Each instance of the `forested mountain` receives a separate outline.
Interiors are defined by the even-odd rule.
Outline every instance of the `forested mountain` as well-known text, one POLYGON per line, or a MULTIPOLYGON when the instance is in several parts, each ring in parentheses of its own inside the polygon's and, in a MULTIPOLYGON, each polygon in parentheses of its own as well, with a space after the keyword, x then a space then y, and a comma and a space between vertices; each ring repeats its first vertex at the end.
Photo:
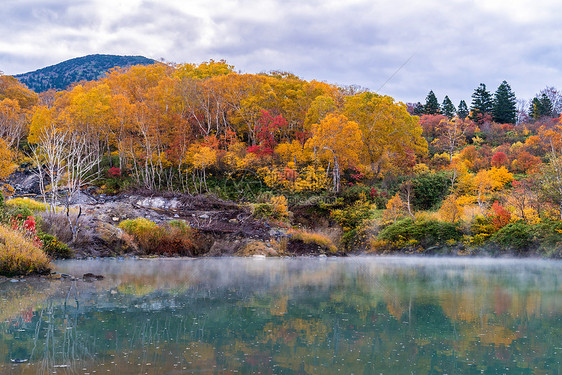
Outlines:
POLYGON ((68 60, 52 66, 47 67, 31 72, 13 76, 37 93, 46 91, 50 89, 63 90, 67 88, 73 83, 85 80, 88 81, 95 80, 104 76, 106 72, 115 67, 125 67, 135 65, 146 65, 154 63, 156 61, 142 56, 101 55, 97 54, 80 57, 68 60))

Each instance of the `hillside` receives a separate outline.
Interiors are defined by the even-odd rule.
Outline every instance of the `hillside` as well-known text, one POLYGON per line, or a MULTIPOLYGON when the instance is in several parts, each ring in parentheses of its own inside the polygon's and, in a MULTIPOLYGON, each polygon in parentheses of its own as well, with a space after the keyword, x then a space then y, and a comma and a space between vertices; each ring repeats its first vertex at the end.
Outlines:
POLYGON ((133 65, 146 65, 154 63, 156 61, 142 56, 97 55, 89 55, 68 60, 52 66, 47 67, 31 72, 15 75, 13 76, 25 84, 32 90, 38 93, 46 91, 50 89, 63 90, 67 88, 73 83, 85 80, 88 81, 95 80, 104 76, 106 72, 115 67, 125 67, 133 65))

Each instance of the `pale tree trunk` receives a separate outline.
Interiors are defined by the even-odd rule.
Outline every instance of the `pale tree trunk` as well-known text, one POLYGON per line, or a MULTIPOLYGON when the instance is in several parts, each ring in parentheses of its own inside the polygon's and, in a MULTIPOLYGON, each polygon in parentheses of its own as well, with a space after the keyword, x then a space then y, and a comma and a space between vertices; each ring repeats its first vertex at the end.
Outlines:
POLYGON ((333 177, 333 181, 334 191, 339 194, 340 186, 340 171, 339 164, 337 158, 337 157, 334 153, 334 160, 333 177))
MULTIPOLYGON (((57 131, 53 124, 43 130, 39 140, 38 144, 32 147, 32 156, 39 171, 40 178, 42 178, 42 169, 44 165, 46 169, 46 175, 49 177, 51 186, 50 199, 50 203, 48 206, 48 212, 53 215, 56 211, 56 204, 58 196, 59 186, 61 180, 66 166, 68 154, 65 144, 68 136, 68 132, 57 131)), ((46 202, 46 190, 43 182, 41 180, 40 188, 46 202)))
POLYGON ((79 212, 73 223, 70 214, 70 207, 75 197, 80 195, 80 193, 85 184, 95 179, 90 173, 99 162, 100 154, 87 147, 86 140, 74 134, 69 141, 70 150, 67 161, 67 195, 65 204, 66 210, 66 214, 72 234, 72 242, 76 239, 76 235, 78 230, 78 224, 81 214, 81 206, 78 204, 79 212))
POLYGON ((411 204, 411 200, 413 193, 413 185, 411 180, 408 180, 403 186, 403 190, 406 198, 406 202, 408 213, 412 218, 416 218, 415 217, 412 211, 411 204))

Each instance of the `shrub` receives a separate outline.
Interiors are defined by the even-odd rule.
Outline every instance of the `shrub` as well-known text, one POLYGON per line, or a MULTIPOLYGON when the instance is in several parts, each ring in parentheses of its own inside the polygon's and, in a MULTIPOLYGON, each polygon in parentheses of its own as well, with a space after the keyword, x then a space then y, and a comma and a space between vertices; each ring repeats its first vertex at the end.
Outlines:
POLYGON ((256 203, 251 205, 252 211, 254 216, 259 219, 272 220, 279 222, 288 222, 289 218, 288 202, 285 196, 281 195, 279 196, 271 196, 267 202, 263 203, 256 203))
POLYGON ((140 218, 124 220, 118 226, 120 229, 133 236, 141 248, 149 252, 154 251, 158 245, 162 232, 157 224, 147 219, 140 217, 140 218))
POLYGON ((331 217, 336 220, 343 230, 342 242, 345 248, 349 250, 358 245, 362 242, 366 223, 372 217, 373 211, 373 207, 367 200, 362 199, 357 201, 352 205, 345 207, 341 209, 337 209, 331 212, 331 217))
POLYGON ((278 252, 272 244, 256 240, 252 240, 254 241, 250 241, 242 247, 234 254, 235 256, 246 257, 257 255, 274 256, 279 256, 278 252))
POLYGON ((197 243, 198 237, 196 230, 188 225, 185 221, 177 220, 173 220, 161 227, 160 228, 161 232, 160 241, 154 252, 158 254, 191 256, 200 254, 201 250, 197 243))
POLYGON ((5 202, 6 206, 10 208, 17 209, 26 209, 32 212, 46 211, 46 207, 45 203, 32 199, 25 197, 21 198, 20 197, 16 198, 13 198, 5 202))
POLYGON ((331 253, 337 253, 337 248, 331 239, 326 235, 318 232, 314 232, 303 230, 290 229, 287 233, 291 238, 291 239, 301 241, 307 244, 315 244, 331 253))
POLYGON ((43 244, 42 248, 44 252, 52 258, 56 259, 60 258, 64 259, 71 258, 74 253, 66 244, 58 240, 55 236, 48 234, 44 233, 40 233, 38 236, 43 244))
POLYGON ((483 216, 479 215, 474 218, 471 224, 471 232, 475 235, 481 235, 485 237, 489 237, 498 230, 496 228, 491 221, 483 216))
POLYGON ((390 197, 387 191, 376 189, 378 188, 372 187, 371 188, 368 195, 369 199, 375 204, 377 209, 382 209, 386 208, 387 203, 390 198, 390 197))
MULTIPOLYGON (((68 217, 63 213, 50 213, 42 212, 38 219, 38 227, 40 232, 46 233, 54 236, 58 240, 62 242, 69 243, 72 241, 72 230, 68 221, 68 217)), ((80 244, 86 245, 89 242, 90 238, 85 239, 81 238, 84 234, 82 229, 80 229, 76 238, 73 244, 76 246, 80 244)), ((72 222, 76 222, 76 214, 72 213, 70 215, 72 222)))
POLYGON ((413 207, 417 210, 429 210, 435 207, 448 195, 450 186, 450 181, 447 175, 442 172, 437 173, 428 173, 422 174, 414 178, 412 181, 413 194, 411 202, 413 207))
POLYGON ((113 167, 108 170, 108 176, 111 177, 121 177, 121 169, 117 167, 113 167))
POLYGON ((504 226, 490 237, 490 240, 506 250, 514 250, 520 253, 527 252, 533 245, 533 238, 532 227, 528 224, 522 221, 516 221, 518 222, 511 223, 504 226))
POLYGON ((550 257, 557 258, 562 258, 562 222, 558 220, 554 220, 552 221, 547 221, 533 225, 533 231, 536 241, 539 245, 538 251, 550 257))
POLYGON ((43 245, 39 237, 38 239, 35 219, 32 215, 24 216, 31 212, 27 209, 18 209, 17 213, 18 212, 24 213, 15 215, 12 213, 8 214, 10 220, 4 220, 5 224, 10 226, 11 229, 19 232, 27 239, 35 244, 39 247, 43 245))
POLYGON ((377 208, 384 209, 390 197, 387 191, 378 189, 374 187, 367 186, 362 184, 357 184, 343 188, 341 196, 346 204, 351 204, 358 200, 366 199, 375 204, 377 208))
POLYGON ((161 226, 151 221, 144 218, 137 218, 123 221, 118 226, 128 234, 132 236, 142 251, 147 254, 172 255, 186 255, 191 256, 199 254, 201 249, 198 245, 198 236, 196 230, 192 228, 184 221, 175 220, 161 226))
POLYGON ((44 273, 50 271, 50 262, 46 254, 35 244, 26 238, 22 233, 10 229, 3 225, 0 225, 0 274, 5 276, 24 275, 35 273, 44 273))
POLYGON ((360 184, 356 184, 351 186, 345 187, 342 189, 341 196, 344 200, 345 203, 351 204, 356 201, 362 198, 364 199, 370 192, 371 188, 365 185, 360 184))
POLYGON ((390 225, 383 229, 378 236, 378 241, 385 241, 396 248, 409 247, 407 246, 418 245, 424 248, 436 246, 450 245, 458 241, 462 238, 462 233, 458 224, 433 220, 423 220, 415 221, 408 218, 390 225))

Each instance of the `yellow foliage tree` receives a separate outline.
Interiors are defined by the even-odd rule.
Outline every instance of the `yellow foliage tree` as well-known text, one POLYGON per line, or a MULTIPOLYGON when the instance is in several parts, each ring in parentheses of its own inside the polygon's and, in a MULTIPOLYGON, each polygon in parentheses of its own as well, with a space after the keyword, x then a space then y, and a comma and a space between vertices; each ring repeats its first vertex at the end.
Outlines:
POLYGON ((0 138, 3 138, 8 144, 11 147, 15 145, 17 146, 22 137, 25 130, 26 121, 25 120, 25 114, 20 107, 18 102, 15 100, 6 98, 6 99, 0 101, 0 138))
POLYGON ((290 143, 286 142, 278 144, 275 150, 275 154, 285 163, 293 162, 297 164, 308 164, 312 159, 312 152, 310 148, 303 147, 303 146, 298 140, 294 140, 290 143))
MULTIPOLYGON (((380 163, 385 157, 390 158, 394 155, 410 151, 424 155, 427 151, 427 142, 422 135, 423 130, 419 123, 419 118, 408 113, 405 104, 397 103, 390 96, 383 96, 369 92, 363 92, 346 98, 345 105, 345 114, 359 125, 361 132, 361 147, 368 160, 372 171, 376 172, 380 167, 380 163)), ((356 144, 351 142, 347 144, 353 146, 356 144)))
POLYGON ((336 103, 332 97, 326 95, 322 95, 315 98, 311 104, 307 112, 305 120, 305 128, 310 129, 312 125, 320 122, 330 113, 334 113, 337 109, 336 103))
POLYGON ((462 211, 461 206, 457 202, 457 198, 453 195, 449 195, 443 202, 441 207, 439 211, 439 214, 442 220, 454 223, 460 219, 462 211))
POLYGON ((6 178, 15 170, 16 166, 14 163, 14 152, 10 148, 8 144, 4 139, 0 138, 0 181, 6 178))
POLYGON ((399 193, 395 193, 397 194, 389 200, 386 205, 386 209, 383 213, 383 220, 386 222, 396 222, 398 218, 404 215, 406 207, 405 203, 401 198, 399 193))
POLYGON ((187 156, 188 162, 193 168, 193 177, 195 182, 196 175, 199 179, 199 184, 194 182, 195 187, 198 192, 202 191, 203 185, 207 191, 208 189, 206 179, 206 170, 217 162, 217 150, 210 147, 199 144, 194 144, 190 149, 187 156))
POLYGON ((345 167, 358 163, 359 152, 358 147, 353 147, 353 145, 359 145, 361 141, 361 132, 357 123, 349 120, 346 116, 339 114, 329 114, 318 124, 312 125, 312 137, 307 143, 308 147, 314 149, 318 157, 334 161, 332 170, 334 191, 339 192, 340 180, 341 166, 345 167))
POLYGON ((508 171, 503 165, 499 168, 493 167, 487 172, 492 183, 492 188, 495 190, 499 190, 503 188, 507 184, 514 180, 513 174, 508 171))
POLYGON ((50 126, 54 123, 54 110, 46 107, 47 106, 39 106, 35 111, 32 118, 30 126, 28 138, 27 139, 30 144, 37 144, 39 141, 42 134, 43 130, 50 126))

